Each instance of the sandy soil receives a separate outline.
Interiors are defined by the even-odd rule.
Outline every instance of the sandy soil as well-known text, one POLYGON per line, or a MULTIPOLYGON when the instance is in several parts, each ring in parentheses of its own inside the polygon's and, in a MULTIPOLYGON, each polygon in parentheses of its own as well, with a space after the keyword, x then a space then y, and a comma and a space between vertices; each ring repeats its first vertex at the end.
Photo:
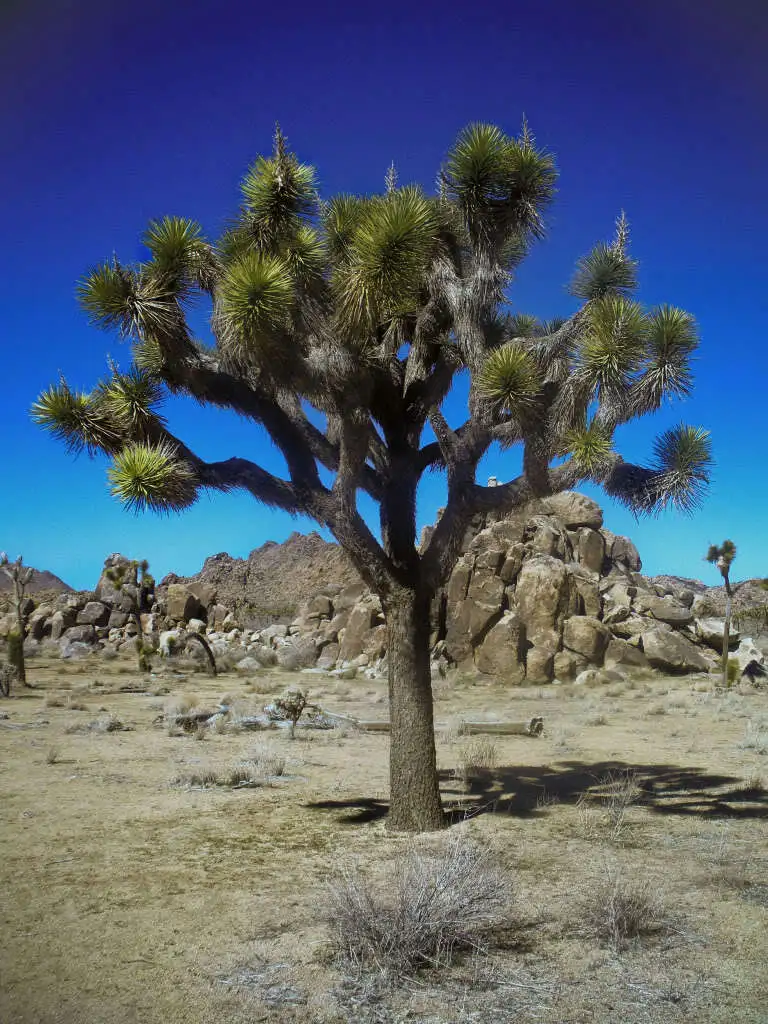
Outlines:
POLYGON ((383 684, 270 673, 254 678, 156 675, 143 693, 120 690, 145 685, 128 664, 93 660, 77 665, 34 660, 29 671, 34 688, 2 701, 0 728, 0 1020, 5 1024, 252 1024, 257 1021, 338 1022, 591 1022, 768 1022, 768 692, 710 693, 708 679, 654 679, 633 686, 502 689, 460 678, 437 685, 438 750, 446 802, 467 835, 493 851, 515 886, 511 932, 486 955, 388 987, 379 977, 356 977, 334 959, 327 919, 326 886, 341 862, 351 856, 380 874, 413 844, 440 844, 441 836, 418 840, 385 832, 388 737, 354 730, 258 733, 226 730, 200 740, 167 727, 164 711, 192 701, 211 709, 225 692, 240 712, 257 711, 269 697, 300 681, 324 707, 369 719, 388 717, 383 684), (607 877, 650 881, 664 908, 665 928, 618 951, 586 933, 584 907, 607 877), (524 721, 534 714, 545 717, 543 737, 462 737, 456 728, 463 717, 524 721), (219 775, 254 758, 283 772, 256 788, 201 787, 194 776, 219 775), (632 772, 641 794, 625 815, 612 815, 595 795, 609 772, 632 772), (102 731, 111 714, 131 731, 102 731))

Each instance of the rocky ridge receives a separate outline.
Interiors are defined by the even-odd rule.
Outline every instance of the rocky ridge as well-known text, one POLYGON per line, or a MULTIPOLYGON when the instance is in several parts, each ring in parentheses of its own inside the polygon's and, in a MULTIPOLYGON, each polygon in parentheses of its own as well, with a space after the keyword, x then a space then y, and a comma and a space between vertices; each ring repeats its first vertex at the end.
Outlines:
POLYGON ((246 559, 234 558, 224 552, 207 558, 200 572, 188 578, 169 573, 160 583, 159 592, 171 584, 213 586, 216 590, 218 600, 231 609, 237 609, 241 621, 248 619, 256 625, 267 624, 277 620, 290 622, 296 615, 306 596, 328 585, 346 586, 357 582, 359 577, 341 548, 337 545, 324 540, 318 533, 302 534, 295 532, 282 544, 271 541, 252 551, 246 559))
MULTIPOLYGON (((603 512, 594 501, 573 491, 532 503, 507 516, 475 523, 467 533, 459 562, 431 608, 432 673, 445 674, 454 667, 510 683, 608 682, 636 672, 702 672, 716 667, 724 627, 710 589, 697 581, 641 576, 641 559, 632 541, 603 528, 603 512)), ((379 676, 387 672, 387 637, 380 601, 357 578, 342 551, 316 535, 293 535, 284 545, 266 544, 241 561, 222 554, 210 558, 196 578, 167 577, 141 608, 141 629, 162 652, 182 651, 189 632, 205 633, 218 657, 225 655, 245 674, 265 666, 379 676), (295 617, 252 628, 242 614, 282 600, 281 611, 298 606, 295 617), (257 587, 271 564, 278 577, 264 595, 257 587)), ((94 593, 63 593, 32 604, 27 645, 31 653, 46 646, 66 657, 133 650, 136 625, 130 587, 117 592, 103 572, 94 593)), ((766 664, 759 649, 743 646, 736 655, 746 671, 756 673, 766 664)), ((0 618, 0 638, 15 626, 11 615, 0 618)), ((116 554, 106 559, 105 570, 126 560, 116 554)), ((733 631, 734 648, 739 642, 738 630, 733 631)))

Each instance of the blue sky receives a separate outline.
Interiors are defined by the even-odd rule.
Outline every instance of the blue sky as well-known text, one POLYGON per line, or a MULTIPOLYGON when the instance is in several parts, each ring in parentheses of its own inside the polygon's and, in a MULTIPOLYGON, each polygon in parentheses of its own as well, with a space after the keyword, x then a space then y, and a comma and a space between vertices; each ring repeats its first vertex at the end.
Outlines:
MULTIPOLYGON (((565 287, 576 259, 600 239, 608 238, 621 208, 630 218, 633 254, 641 261, 641 301, 675 303, 697 316, 702 338, 693 397, 621 431, 624 457, 642 461, 656 433, 681 419, 711 429, 717 466, 707 503, 692 520, 673 514, 640 523, 605 499, 606 526, 636 540, 647 571, 717 579, 701 558, 708 544, 730 536, 739 547, 734 576, 768 576, 768 477, 765 468, 768 303, 765 103, 768 96, 768 10, 763 0, 649 0, 633 5, 600 0, 526 0, 516 3, 260 4, 250 0, 112 3, 89 0, 5 0, 0 17, 0 108, 2 224, 0 329, 2 476, 0 491, 0 547, 81 587, 94 586, 104 557, 112 551, 149 559, 156 574, 196 572, 206 555, 225 550, 235 555, 313 524, 264 509, 242 495, 205 497, 182 517, 128 515, 107 493, 104 461, 75 460, 28 421, 29 404, 61 371, 78 387, 90 387, 105 370, 107 353, 125 361, 127 353, 114 338, 89 328, 74 299, 75 282, 90 266, 116 251, 126 262, 141 256, 139 238, 149 218, 172 214, 195 217, 213 237, 237 205, 239 179, 256 154, 268 149, 276 119, 302 159, 317 166, 323 192, 380 190, 387 165, 394 159, 401 179, 432 186, 438 166, 461 126, 478 119, 516 131, 524 111, 539 141, 555 153, 560 174, 558 199, 549 216, 549 236, 527 261, 509 295, 515 307, 547 318, 574 308, 565 287)), ((244 455, 277 469, 280 461, 257 428, 178 402, 168 407, 172 429, 208 458, 244 455)), ((423 485, 421 523, 430 522, 441 499, 440 482, 432 477, 423 485)), ((481 471, 507 480, 515 473, 515 456, 491 454, 481 471)))

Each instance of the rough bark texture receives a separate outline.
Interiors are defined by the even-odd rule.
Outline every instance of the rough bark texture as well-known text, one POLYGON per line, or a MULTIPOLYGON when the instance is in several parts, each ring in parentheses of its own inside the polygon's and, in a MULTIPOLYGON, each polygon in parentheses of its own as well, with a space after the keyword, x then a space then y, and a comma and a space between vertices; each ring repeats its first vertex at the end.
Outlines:
POLYGON ((729 580, 729 574, 724 575, 724 582, 726 594, 726 600, 724 624, 723 637, 722 662, 722 684, 725 689, 728 685, 728 668, 729 654, 730 632, 730 625, 732 613, 732 592, 729 580))
POLYGON ((425 831, 440 829, 444 823, 437 775, 429 653, 429 598, 413 591, 399 590, 389 598, 385 606, 389 645, 389 690, 391 725, 390 778, 390 812, 387 822, 389 829, 405 831, 425 831))

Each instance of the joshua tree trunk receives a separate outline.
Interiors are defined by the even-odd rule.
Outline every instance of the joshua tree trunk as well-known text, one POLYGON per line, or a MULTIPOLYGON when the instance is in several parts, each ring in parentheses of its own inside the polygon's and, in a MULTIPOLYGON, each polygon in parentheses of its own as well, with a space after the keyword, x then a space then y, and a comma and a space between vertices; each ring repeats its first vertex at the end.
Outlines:
POLYGON ((22 607, 23 597, 17 594, 15 600, 15 607, 17 623, 17 630, 19 637, 18 655, 16 659, 15 667, 18 681, 25 687, 29 687, 26 677, 24 643, 26 636, 26 626, 25 617, 22 613, 22 607))
POLYGON ((417 590, 397 589, 385 602, 388 637, 389 692, 391 727, 390 776, 390 811, 387 823, 392 830, 423 831, 440 829, 444 823, 437 776, 430 666, 429 635, 429 596, 417 590))
POLYGON ((723 688, 728 688, 728 683, 729 641, 730 637, 730 627, 732 611, 732 591, 727 573, 724 577, 726 596, 726 601, 723 636, 722 663, 722 682, 723 688))

